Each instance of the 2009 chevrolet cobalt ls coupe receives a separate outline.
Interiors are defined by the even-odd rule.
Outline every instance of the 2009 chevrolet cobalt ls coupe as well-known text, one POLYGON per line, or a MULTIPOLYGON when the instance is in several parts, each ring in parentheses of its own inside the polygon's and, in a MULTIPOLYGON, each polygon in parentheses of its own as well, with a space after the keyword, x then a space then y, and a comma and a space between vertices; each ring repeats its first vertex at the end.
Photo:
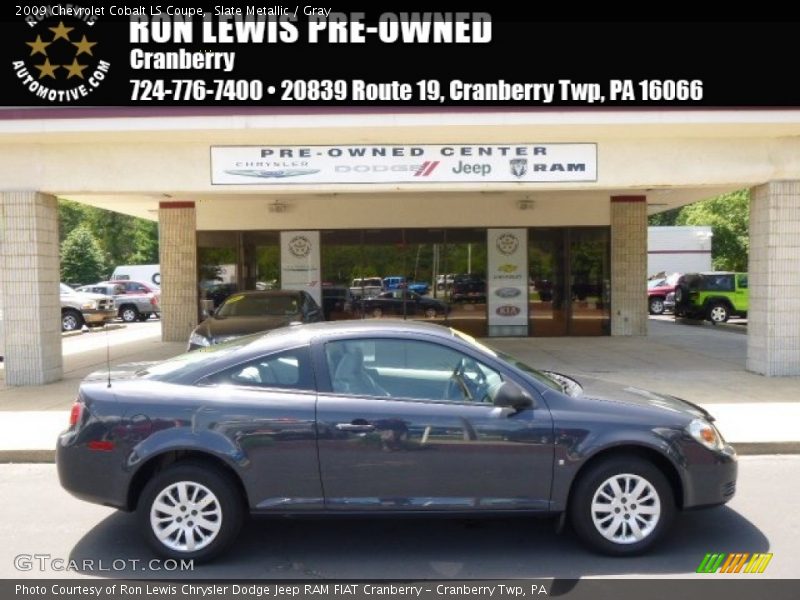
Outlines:
POLYGON ((104 372, 84 381, 71 412, 69 428, 59 437, 57 459, 61 484, 79 498, 137 513, 147 539, 159 554, 175 558, 209 559, 235 539, 246 512, 283 515, 386 514, 410 513, 421 515, 565 514, 580 537, 596 550, 615 555, 635 554, 649 548, 668 528, 676 510, 724 503, 734 495, 737 470, 736 456, 703 409, 676 398, 595 381, 581 383, 561 374, 538 371, 457 331, 430 324, 384 321, 353 321, 292 326, 189 353, 161 363, 141 364, 113 372, 110 389, 104 372))

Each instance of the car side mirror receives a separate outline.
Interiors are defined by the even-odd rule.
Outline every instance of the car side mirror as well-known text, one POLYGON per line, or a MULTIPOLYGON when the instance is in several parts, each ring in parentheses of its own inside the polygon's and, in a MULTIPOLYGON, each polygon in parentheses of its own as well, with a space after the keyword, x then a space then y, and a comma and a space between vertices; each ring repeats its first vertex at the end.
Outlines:
POLYGON ((507 408, 519 411, 533 407, 534 403, 532 397, 515 383, 508 381, 504 381, 494 391, 491 397, 494 406, 501 408, 507 408))

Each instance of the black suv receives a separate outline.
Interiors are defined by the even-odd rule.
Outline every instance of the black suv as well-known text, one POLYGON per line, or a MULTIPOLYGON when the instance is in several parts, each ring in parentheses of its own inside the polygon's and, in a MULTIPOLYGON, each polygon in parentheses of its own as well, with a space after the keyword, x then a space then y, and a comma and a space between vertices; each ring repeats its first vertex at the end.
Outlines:
POLYGON ((675 291, 675 316, 702 319, 707 319, 713 323, 724 323, 732 316, 746 317, 748 308, 748 273, 718 272, 708 272, 706 273, 689 273, 682 276, 677 281, 675 291))
POLYGON ((452 302, 469 302, 486 303, 486 279, 481 275, 469 273, 471 274, 459 274, 454 277, 450 298, 452 302))

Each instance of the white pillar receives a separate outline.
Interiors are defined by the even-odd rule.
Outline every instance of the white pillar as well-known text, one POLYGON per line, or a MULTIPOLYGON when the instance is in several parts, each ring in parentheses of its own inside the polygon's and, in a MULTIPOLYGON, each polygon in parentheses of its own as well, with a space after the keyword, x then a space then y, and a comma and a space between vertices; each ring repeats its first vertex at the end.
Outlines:
POLYGON ((196 238, 196 214, 194 202, 162 202, 159 207, 159 241, 161 284, 161 297, 160 301, 162 328, 162 340, 166 342, 187 342, 192 329, 197 325, 198 319, 197 245, 196 238))
POLYGON ((611 215, 611 335, 616 336, 642 336, 647 334, 647 297, 646 290, 647 268, 647 208, 645 196, 612 196, 610 205, 611 215))
POLYGON ((747 354, 747 369, 768 376, 800 376, 800 180, 770 182, 752 189, 750 207, 749 296, 747 354))
POLYGON ((62 364, 58 218, 57 201, 55 197, 32 191, 0 192, 0 296, 0 305, 3 311, 2 336, 5 345, 0 351, 4 357, 6 384, 12 386, 39 385, 59 380, 62 376, 62 364))

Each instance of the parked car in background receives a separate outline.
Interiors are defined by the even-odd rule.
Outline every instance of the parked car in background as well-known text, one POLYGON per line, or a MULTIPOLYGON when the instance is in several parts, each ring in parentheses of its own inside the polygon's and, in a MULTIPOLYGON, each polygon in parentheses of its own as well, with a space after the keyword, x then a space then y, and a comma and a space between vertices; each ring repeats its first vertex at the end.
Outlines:
POLYGON ((357 304, 359 310, 365 315, 369 315, 378 318, 384 315, 423 315, 429 318, 448 313, 449 307, 445 302, 433 298, 422 296, 412 291, 400 289, 381 293, 377 296, 360 300, 357 304))
POLYGON ((368 277, 364 278, 354 278, 349 289, 353 297, 358 298, 375 296, 383 291, 383 280, 379 277, 368 277))
POLYGON ((482 303, 486 302, 486 281, 483 276, 476 274, 459 274, 454 277, 450 299, 454 302, 473 302, 482 303))
POLYGON ((332 316, 345 316, 350 315, 353 311, 353 297, 349 289, 343 286, 322 286, 322 307, 325 320, 331 320, 332 316))
POLYGON ((323 320, 323 312, 311 295, 301 290, 268 290, 239 292, 228 297, 220 307, 210 316, 199 324, 190 335, 188 346, 189 351, 229 341, 243 336, 278 328, 293 323, 311 323, 323 320))
POLYGON ((88 293, 74 290, 66 284, 60 283, 60 295, 62 326, 62 331, 74 331, 82 329, 84 324, 90 327, 101 326, 115 318, 117 314, 114 304, 114 299, 110 296, 98 293, 88 293))
POLYGON ((675 316, 699 319, 706 319, 715 324, 725 322, 732 316, 746 317, 749 304, 748 273, 720 272, 707 272, 705 273, 687 273, 679 278, 675 290, 675 316))
POLYGON ((402 276, 389 276, 383 278, 383 291, 389 291, 401 289, 407 289, 423 296, 429 292, 430 288, 429 284, 422 282, 408 282, 406 278, 402 276))
MULTIPOLYGON (((114 368, 111 386, 105 369, 84 380, 72 407, 68 428, 58 437, 56 460, 61 486, 82 500, 137 513, 137 528, 157 554, 174 559, 209 560, 234 544, 247 513, 276 516, 308 515, 459 516, 564 516, 585 545, 609 555, 626 556, 645 552, 671 531, 676 512, 726 503, 736 494, 737 452, 724 441, 707 410, 676 397, 589 378, 579 382, 569 376, 536 369, 452 329, 425 323, 365 320, 293 326, 159 362, 114 368)), ((345 535, 358 540, 364 532, 355 527, 345 535)), ((524 532, 525 544, 538 543, 524 532)))
POLYGON ((673 273, 666 277, 660 277, 647 281, 648 309, 650 314, 659 315, 664 313, 667 309, 665 302, 668 294, 674 292, 677 282, 681 275, 680 273, 673 273))
POLYGON ((115 305, 119 318, 128 323, 139 321, 145 321, 152 316, 160 317, 160 289, 140 282, 134 282, 122 280, 107 281, 87 286, 83 286, 79 289, 113 296, 115 305))

